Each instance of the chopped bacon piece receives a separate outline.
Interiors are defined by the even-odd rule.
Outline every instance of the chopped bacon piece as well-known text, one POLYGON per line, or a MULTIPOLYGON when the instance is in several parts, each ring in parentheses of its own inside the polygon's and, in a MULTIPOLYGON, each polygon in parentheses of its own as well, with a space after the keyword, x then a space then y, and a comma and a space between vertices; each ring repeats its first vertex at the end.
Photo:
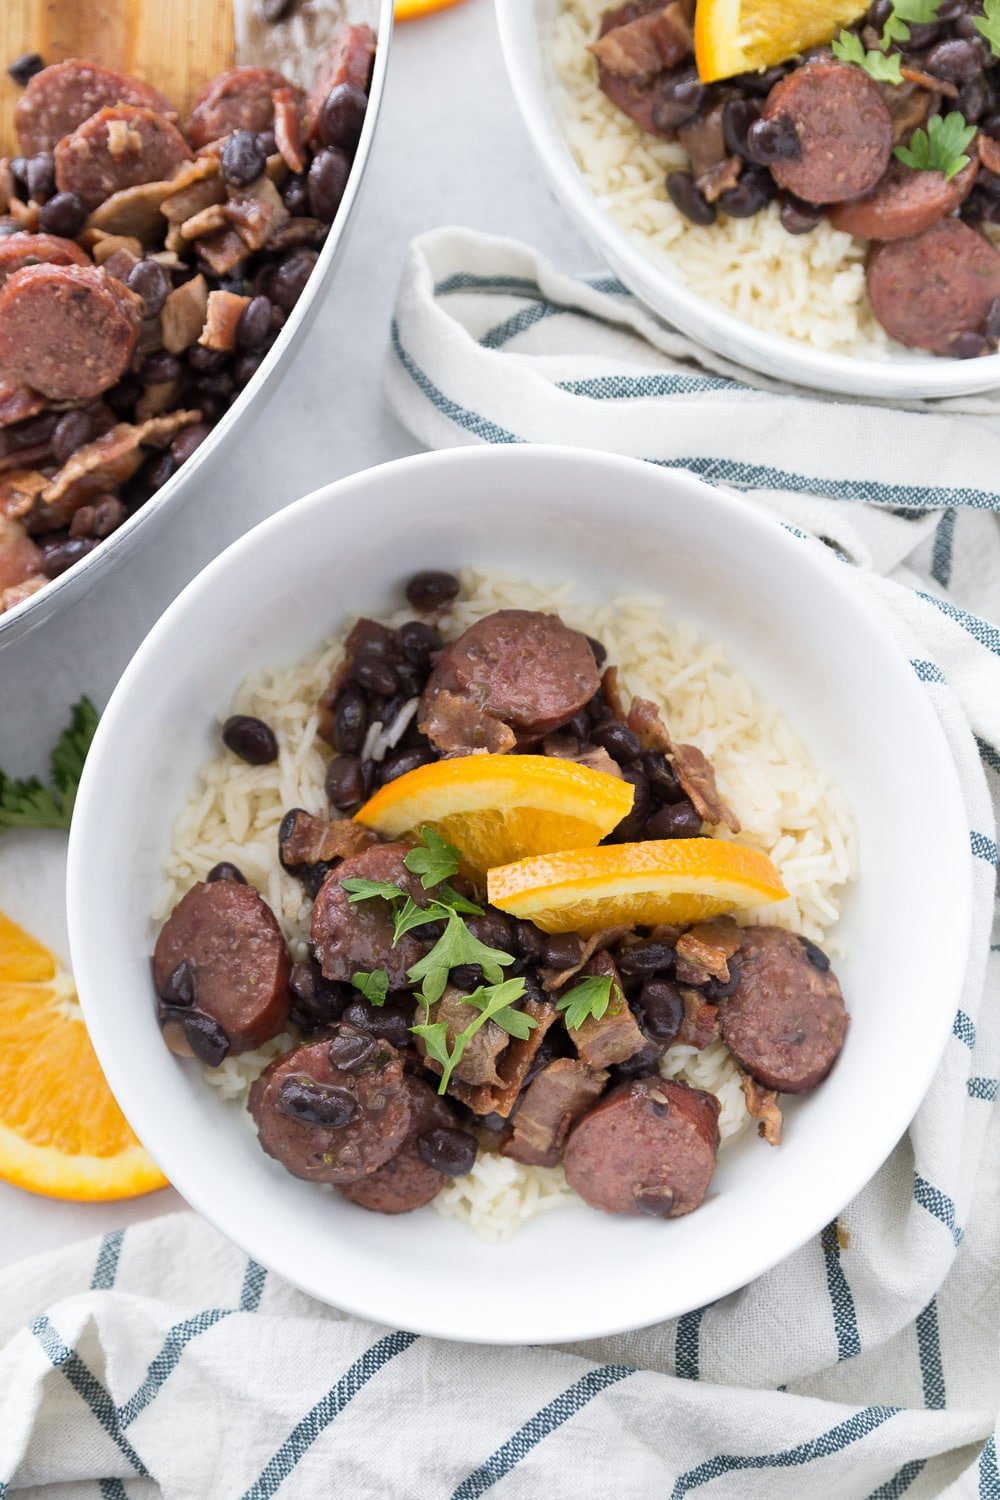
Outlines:
POLYGON ((200 274, 170 291, 160 314, 160 330, 164 349, 173 354, 181 353, 197 341, 205 322, 208 304, 208 287, 205 277, 200 274))
POLYGON ((206 320, 198 342, 212 350, 229 352, 235 349, 237 328, 244 309, 248 306, 251 299, 228 291, 214 290, 208 294, 206 320))
POLYGON ((19 584, 0 590, 0 613, 10 610, 48 585, 49 579, 44 575, 35 573, 19 584))
POLYGON ((293 818, 289 832, 281 843, 281 858, 285 865, 313 865, 348 858, 378 842, 378 834, 352 819, 325 820, 299 810, 293 818))
POLYGON ((634 697, 631 702, 626 722, 628 727, 638 736, 643 751, 670 754, 674 746, 658 706, 651 701, 640 697, 634 697))
POLYGON ((759 1083, 748 1074, 741 1072, 740 1079, 748 1113, 759 1121, 757 1134, 772 1146, 779 1146, 782 1140, 783 1118, 776 1091, 763 1088, 759 1083))
POLYGON ((984 133, 979 131, 975 140, 975 145, 981 164, 992 173, 1000 176, 1000 143, 984 133))
POLYGON ((444 755, 466 755, 481 752, 500 754, 510 751, 516 745, 516 736, 507 724, 485 712, 470 698, 457 695, 446 689, 441 689, 432 699, 426 716, 419 724, 419 729, 444 755))
POLYGON ((317 709, 318 720, 317 735, 336 750, 335 711, 337 702, 350 676, 350 665, 346 658, 335 667, 328 684, 318 700, 317 709))
POLYGON ((245 260, 249 252, 247 245, 238 233, 230 229, 223 229, 198 240, 197 247, 200 258, 211 273, 221 278, 229 275, 245 260))
POLYGON ((741 826, 738 819, 721 796, 717 788, 714 768, 709 760, 696 746, 684 744, 674 746, 673 760, 675 772, 682 787, 704 821, 713 825, 724 824, 734 833, 739 832, 741 826))
POLYGON ((295 92, 290 88, 284 87, 271 91, 274 110, 274 134, 278 151, 291 172, 298 174, 304 172, 306 161, 303 149, 299 108, 295 92))
POLYGON ((556 734, 545 738, 543 742, 543 750, 546 755, 570 761, 621 779, 622 771, 603 746, 588 746, 584 748, 574 736, 556 734))
POLYGON ((0 428, 12 425, 39 414, 46 409, 47 404, 46 399, 28 387, 0 374, 0 428))
MULTIPOLYGON (((497 1068, 498 1060, 512 1041, 509 1035, 491 1019, 477 1031, 465 1048, 451 1076, 471 1087, 502 1088, 505 1083, 497 1068)), ((450 1051, 456 1038, 479 1014, 475 1007, 466 1003, 465 995, 455 987, 449 985, 433 1009, 433 1022, 443 1022, 447 1028, 447 1044, 450 1051)), ((424 1055, 425 1067, 439 1074, 443 1071, 441 1064, 426 1054, 423 1038, 417 1037, 417 1047, 424 1055)))
POLYGON ((28 579, 40 572, 41 555, 22 525, 16 520, 0 518, 0 590, 21 585, 28 579))
POLYGON ((607 1070, 595 1070, 580 1060, 559 1058, 546 1066, 528 1086, 515 1117, 513 1137, 502 1147, 502 1154, 527 1165, 556 1165, 570 1130, 600 1095, 608 1078, 607 1070))
POLYGON ((230 189, 229 200, 223 207, 224 216, 244 242, 248 250, 255 252, 261 249, 289 222, 290 214, 273 182, 265 175, 249 186, 236 191, 230 189))
POLYGON ((693 39, 691 30, 680 3, 672 3, 658 13, 644 15, 609 30, 589 47, 600 66, 617 77, 636 83, 647 82, 662 70, 676 67, 691 51, 693 39))
POLYGON ((684 986, 678 986, 683 1000, 685 1013, 676 1041, 702 1050, 720 1036, 719 1007, 706 1001, 700 991, 684 986))
POLYGON ((742 938, 741 930, 730 917, 722 917, 691 928, 678 939, 676 945, 677 963, 676 976, 679 983, 696 986, 703 984, 709 979, 715 979, 724 984, 730 980, 729 959, 738 951, 742 938))
POLYGON ((614 666, 608 666, 605 670, 601 679, 601 686, 604 696, 616 719, 623 722, 626 717, 625 711, 618 684, 618 669, 614 666))

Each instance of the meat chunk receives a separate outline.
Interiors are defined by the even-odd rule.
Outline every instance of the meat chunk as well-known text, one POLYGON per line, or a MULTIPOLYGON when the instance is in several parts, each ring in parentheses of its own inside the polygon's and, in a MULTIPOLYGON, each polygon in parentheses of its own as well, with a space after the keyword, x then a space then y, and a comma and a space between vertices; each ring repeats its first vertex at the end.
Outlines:
MULTIPOLYGON (((190 972, 194 1007, 223 1030, 233 1054, 256 1048, 285 1029, 288 1010, 291 963, 280 928, 269 907, 251 886, 224 881, 194 885, 176 906, 158 935, 153 958, 153 975, 158 995, 172 1003, 178 982, 169 983, 181 964, 186 964, 190 972)), ((171 1013, 171 1019, 185 1025, 185 1015, 171 1013)))
POLYGON ((25 386, 0 375, 0 428, 16 425, 46 410, 46 399, 25 386))
POLYGON ((376 35, 370 26, 346 24, 338 28, 331 39, 325 53, 318 62, 306 104, 303 135, 306 140, 312 140, 315 136, 321 111, 328 95, 333 88, 342 83, 350 83, 367 93, 376 47, 376 35))
POLYGON ((22 153, 27 156, 53 150, 60 141, 103 107, 127 104, 142 107, 172 118, 173 111, 169 101, 157 90, 139 80, 89 61, 69 59, 44 69, 30 80, 15 109, 15 125, 22 153))
POLYGON ((689 1213, 701 1205, 713 1174, 719 1145, 719 1101, 712 1095, 674 1081, 642 1077, 615 1088, 585 1116, 571 1133, 563 1158, 568 1182, 588 1204, 606 1212, 673 1218, 689 1213))
POLYGON ((674 3, 608 30, 589 47, 600 66, 612 74, 629 82, 647 82, 659 72, 675 67, 690 53, 693 42, 693 34, 680 4, 674 3))
POLYGON ((748 1074, 742 1072, 740 1080, 748 1113, 758 1121, 758 1135, 773 1147, 781 1144, 783 1131, 783 1116, 777 1101, 778 1096, 776 1090, 765 1090, 748 1074))
MULTIPOLYGON (((453 1071, 452 1077, 469 1085, 490 1087, 502 1085, 503 1081, 497 1069, 497 1061, 512 1039, 491 1019, 477 1031, 465 1048, 459 1061, 453 1071)), ((466 1002, 464 993, 453 986, 448 986, 433 1008, 433 1022, 444 1022, 447 1028, 447 1043, 450 1050, 453 1046, 457 1035, 468 1027, 480 1012, 466 1002)), ((425 1057, 425 1065, 432 1071, 441 1073, 441 1065, 426 1054, 422 1039, 418 1038, 417 1047, 425 1057)))
POLYGON ((442 689, 435 694, 418 726, 421 732, 445 755, 466 755, 476 753, 502 754, 514 748, 517 738, 511 729, 499 719, 483 711, 472 699, 458 695, 446 689, 442 689))
POLYGON ((726 985, 730 979, 729 960, 738 952, 742 939, 742 933, 734 921, 726 916, 696 925, 680 936, 676 944, 676 976, 679 983, 700 986, 712 978, 726 985))
POLYGON ((789 121, 799 139, 799 156, 771 163, 771 173, 780 186, 808 202, 820 204, 837 203, 862 196, 874 188, 888 168, 894 139, 892 118, 877 84, 860 68, 834 61, 815 61, 794 69, 777 83, 767 97, 763 113, 765 119, 789 121))
POLYGON ((558 1018, 558 1013, 554 1006, 529 998, 519 1007, 536 1023, 526 1039, 512 1038, 496 1064, 501 1083, 494 1085, 469 1085, 454 1081, 450 1091, 476 1114, 484 1115, 497 1114, 506 1120, 511 1113, 521 1091, 523 1084, 548 1031, 558 1018))
POLYGON ((45 233, 28 233, 20 231, 0 239, 0 285, 11 274, 25 267, 45 263, 68 265, 90 266, 91 262, 84 250, 72 240, 45 233))
POLYGON ((411 1104, 401 1056, 393 1047, 346 1023, 339 1024, 331 1038, 301 1046, 275 1060, 252 1086, 248 1106, 256 1123, 262 1148, 295 1176, 310 1181, 342 1185, 352 1183, 385 1165, 401 1147, 410 1129, 411 1104))
POLYGON ((611 980, 609 1007, 600 1019, 590 1015, 580 1028, 569 1032, 570 1036, 582 1061, 595 1070, 628 1060, 647 1046, 647 1039, 639 1028, 625 998, 618 969, 610 953, 601 949, 590 959, 584 972, 586 976, 611 980))
POLYGON ((527 1086, 515 1117, 513 1137, 503 1146, 503 1154, 527 1165, 555 1165, 560 1159, 569 1131, 601 1094, 609 1076, 605 1070, 593 1070, 585 1062, 559 1057, 546 1066, 527 1086))
POLYGON ((342 1187, 340 1191, 352 1202, 371 1211, 393 1214, 413 1211, 431 1202, 448 1180, 447 1175, 428 1164, 419 1152, 419 1138, 436 1129, 455 1129, 457 1120, 448 1104, 420 1079, 407 1075, 404 1080, 410 1107, 410 1124, 406 1138, 395 1155, 373 1172, 342 1187))
POLYGON ((390 988, 402 988, 408 983, 408 970, 420 960, 427 948, 417 929, 403 935, 397 944, 393 943, 394 923, 388 902, 378 897, 352 903, 342 883, 350 878, 384 882, 397 886, 419 906, 426 907, 429 894, 403 864, 407 846, 397 843, 379 844, 350 857, 328 874, 315 900, 310 933, 324 974, 330 980, 350 981, 354 973, 385 969, 388 975, 390 988))
POLYGON ((946 355, 953 353, 961 334, 982 332, 993 299, 1000 295, 1000 254, 981 234, 956 219, 944 219, 915 238, 890 241, 878 246, 869 261, 867 273, 868 289, 873 311, 890 336, 907 345, 946 355))
POLYGON ((715 825, 723 824, 735 833, 740 831, 740 822, 718 791, 714 768, 702 751, 693 745, 679 744, 673 748, 673 761, 674 769, 680 784, 703 821, 715 825))
POLYGON ((286 866, 313 865, 351 858, 377 843, 379 838, 374 832, 351 819, 324 820, 299 809, 295 809, 286 831, 284 822, 280 848, 282 864, 286 866))
POLYGON ((53 400, 88 400, 114 385, 127 369, 138 338, 144 308, 140 298, 98 268, 42 264, 24 268, 8 276, 0 291, 0 364, 8 374, 53 400))
POLYGON ((258 67, 236 67, 214 78, 202 91, 195 102, 187 122, 186 133, 194 148, 202 148, 237 130, 261 132, 271 129, 274 121, 273 91, 288 89, 297 105, 301 103, 302 96, 280 72, 258 67))
POLYGON ((571 719, 597 691, 599 678, 593 652, 584 634, 568 629, 558 617, 530 610, 501 610, 475 623, 441 653, 428 681, 421 704, 421 721, 427 721, 441 690, 470 700, 479 710, 508 724, 522 744, 537 740, 571 719))
POLYGON ((676 1039, 679 1043, 703 1050, 720 1036, 719 1006, 706 1000, 704 995, 698 990, 685 985, 678 985, 684 1008, 684 1015, 676 1039))
POLYGON ((41 565, 41 554, 23 527, 18 521, 0 516, 0 592, 22 584, 30 578, 39 574, 41 565))
POLYGON ((172 121, 146 108, 123 104, 105 108, 85 121, 71 134, 59 142, 55 151, 56 184, 60 192, 75 192, 91 210, 116 192, 145 183, 167 180, 182 163, 191 159, 192 153, 172 121))
POLYGON ((744 1070, 767 1089, 796 1094, 814 1087, 828 1074, 842 1048, 849 1020, 838 983, 823 953, 800 937, 774 927, 764 926, 745 928, 739 956, 739 981, 733 993, 719 1008, 722 1038, 744 1070))

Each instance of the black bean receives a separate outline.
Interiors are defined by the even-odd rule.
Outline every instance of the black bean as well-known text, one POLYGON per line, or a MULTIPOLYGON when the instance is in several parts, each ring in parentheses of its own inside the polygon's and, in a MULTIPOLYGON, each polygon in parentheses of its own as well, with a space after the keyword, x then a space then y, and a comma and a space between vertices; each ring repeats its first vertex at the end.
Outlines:
POLYGON ((189 459, 194 452, 208 436, 211 430, 207 423, 196 423, 181 430, 171 443, 169 450, 172 460, 177 468, 189 459))
POLYGON ((694 224, 704 226, 712 224, 716 221, 716 210, 714 204, 708 202, 696 186, 692 174, 684 171, 671 171, 666 178, 666 187, 668 195, 676 208, 694 224))
POLYGON ((711 976, 700 988, 706 999, 713 1003, 730 997, 735 991, 739 983, 741 967, 739 957, 734 955, 728 961, 729 978, 724 981, 711 976))
POLYGON ((341 754, 333 758, 328 766, 325 781, 326 795, 332 807, 341 811, 352 810, 360 805, 364 796, 361 777, 361 766, 357 754, 341 754))
POLYGON ((620 972, 626 976, 648 976, 672 971, 675 963, 675 951, 672 945, 661 941, 652 940, 644 943, 620 947, 616 959, 620 972))
POLYGON ((172 475, 176 467, 169 449, 154 456, 144 467, 142 472, 148 484, 150 495, 163 486, 172 475))
POLYGON ((381 764, 378 779, 380 785, 384 785, 430 762, 434 757, 430 747, 425 745, 410 747, 396 751, 385 757, 381 764))
POLYGON ((473 991, 484 983, 483 971, 479 965, 469 963, 455 966, 450 972, 450 982, 458 989, 467 993, 473 991))
POLYGON ((215 1019, 200 1011, 192 1011, 185 1016, 183 1024, 184 1033, 195 1056, 206 1065, 212 1067, 218 1067, 228 1054, 230 1047, 230 1040, 224 1029, 215 1019))
POLYGON ((480 916, 469 916, 466 920, 466 924, 473 936, 488 946, 510 953, 515 952, 512 920, 499 911, 490 909, 480 916))
POLYGON ((92 551, 97 544, 94 538, 64 538, 57 534, 50 538, 39 539, 41 555, 40 570, 48 579, 55 579, 92 551))
POLYGON ((268 725, 258 718, 247 715, 232 715, 225 721, 222 731, 222 742, 235 754, 249 764, 260 765, 273 763, 278 757, 278 747, 276 737, 268 725))
POLYGON ((583 941, 576 933, 565 933, 546 936, 543 940, 542 961, 546 967, 561 970, 572 967, 580 961, 583 950, 583 941))
POLYGON ((336 1086, 320 1084, 306 1076, 293 1077, 284 1080, 278 1091, 275 1105, 279 1112, 302 1123, 333 1129, 342 1128, 349 1124, 357 1115, 359 1107, 356 1098, 347 1090, 336 1086))
POLYGON ((324 223, 332 223, 339 208, 350 175, 351 159, 344 151, 336 147, 328 147, 321 150, 315 155, 308 172, 309 202, 312 216, 324 223))
POLYGON ((405 589, 407 601, 417 610, 426 613, 439 609, 455 598, 461 589, 458 578, 452 573, 440 570, 422 570, 410 578, 405 589))
POLYGON ((955 35, 964 39, 976 40, 981 36, 975 24, 977 18, 981 19, 982 13, 978 7, 963 8, 963 13, 954 18, 953 24, 953 31, 955 35))
POLYGON ((821 206, 808 203, 787 192, 780 194, 781 204, 779 217, 783 228, 790 234, 797 235, 812 232, 818 225, 823 217, 823 210, 821 206))
POLYGON ((590 722, 585 709, 580 711, 561 728, 560 733, 568 735, 576 739, 582 749, 589 740, 590 734, 590 722))
POLYGON ((234 381, 237 389, 242 389, 253 378, 266 356, 266 348, 241 353, 236 360, 233 369, 234 381))
POLYGON ((659 86, 652 112, 653 122, 660 131, 670 131, 691 118, 699 111, 707 97, 707 89, 700 81, 696 67, 686 66, 674 72, 659 86))
POLYGON ((99 539, 104 539, 120 526, 126 518, 126 507, 118 497, 113 495, 104 495, 93 506, 93 519, 89 534, 99 539))
POLYGON ((630 1079, 655 1073, 657 1063, 665 1049, 664 1045, 651 1039, 647 1039, 646 1044, 630 1057, 613 1067, 611 1071, 611 1080, 613 1085, 630 1079))
POLYGON ((126 284, 129 288, 142 298, 147 318, 158 316, 172 288, 171 278, 164 266, 152 259, 146 258, 137 262, 128 273, 126 284))
POLYGON ((317 965, 310 963, 298 963, 293 966, 288 986, 295 1001, 299 1020, 305 1023, 304 1029, 311 1029, 321 1025, 331 1025, 339 1021, 347 1004, 352 1000, 353 993, 349 985, 328 981, 317 965))
POLYGON ((806 956, 812 966, 824 973, 830 969, 830 960, 824 951, 817 945, 804 937, 800 937, 800 941, 805 951, 806 956))
POLYGON ((27 160, 25 170, 25 180, 29 198, 41 205, 55 192, 54 161, 52 154, 48 152, 41 152, 27 160))
POLYGON ((213 374, 222 371, 228 359, 228 354, 222 351, 211 350, 200 344, 195 343, 188 348, 185 354, 186 359, 191 368, 200 374, 213 374))
POLYGON ((138 370, 139 378, 143 383, 153 385, 170 383, 180 378, 182 372, 179 360, 174 356, 165 350, 158 350, 148 355, 138 370))
POLYGON ((361 772, 363 799, 367 799, 374 789, 377 780, 378 764, 369 758, 361 763, 361 772))
POLYGON ((474 1135, 453 1127, 439 1127, 425 1133, 417 1138, 416 1147, 419 1157, 430 1167, 448 1176, 461 1176, 471 1171, 477 1157, 478 1145, 474 1135))
POLYGON ((601 689, 586 703, 584 711, 591 723, 600 723, 615 717, 601 689))
POLYGON ((285 206, 291 215, 298 217, 308 215, 310 208, 310 197, 308 180, 305 174, 296 174, 289 177, 284 184, 281 191, 282 198, 285 206))
POLYGON ((594 727, 591 734, 592 741, 603 748, 620 764, 626 765, 639 757, 641 748, 638 736, 624 724, 611 720, 594 727))
POLYGON ((681 800, 684 795, 672 766, 665 754, 657 751, 648 751, 642 755, 642 768, 648 779, 654 799, 662 803, 671 803, 681 800))
POLYGON ((643 1028, 653 1040, 667 1046, 674 1042, 684 1018, 684 1002, 679 990, 673 983, 662 979, 650 979, 643 984, 638 1001, 643 1028))
POLYGON ((747 138, 747 133, 750 127, 760 116, 760 105, 746 98, 727 101, 723 109, 723 130, 726 149, 730 154, 745 158, 750 155, 747 138))
POLYGON ((634 797, 632 809, 613 831, 610 839, 614 842, 625 842, 635 840, 642 836, 642 831, 652 807, 652 799, 649 782, 644 773, 631 767, 625 767, 622 772, 623 779, 631 784, 634 790, 634 797))
POLYGON ((700 836, 703 827, 702 820, 691 802, 686 799, 673 805, 663 806, 649 818, 645 825, 644 834, 645 839, 656 840, 675 838, 690 838, 700 836))
POLYGON ((646 1216, 662 1218, 669 1215, 673 1207, 675 1196, 674 1190, 668 1187, 646 1189, 636 1195, 634 1201, 636 1211, 646 1216))
MULTIPOLYGON (((740 74, 730 80, 731 84, 737 86, 744 92, 760 97, 766 96, 776 84, 786 75, 787 69, 783 66, 777 66, 761 72, 740 74)), ((887 5, 891 4, 891 0, 884 0, 887 5)))
POLYGON ((351 664, 351 675, 354 682, 367 691, 385 697, 391 697, 398 689, 398 679, 392 665, 366 650, 355 656, 351 664))
POLYGON ((942 34, 942 27, 937 22, 927 23, 908 22, 909 36, 906 40, 906 46, 907 52, 922 52, 938 41, 942 34))
POLYGON ((271 331, 271 320, 272 304, 266 296, 260 295, 252 298, 241 314, 237 324, 235 336, 237 346, 242 350, 254 349, 263 343, 271 331))
POLYGON ((301 247, 292 251, 276 269, 270 281, 272 300, 287 312, 291 311, 301 294, 318 258, 316 251, 301 247))
POLYGON ((260 8, 263 19, 270 24, 274 24, 283 19, 291 8, 293 0, 260 0, 260 8))
POLYGON ((528 962, 541 963, 546 941, 546 935, 529 921, 517 921, 514 926, 513 937, 513 951, 520 958, 528 962))
POLYGON ((40 210, 39 217, 39 229, 45 232, 68 239, 74 239, 82 231, 88 216, 88 209, 82 198, 74 192, 59 192, 48 198, 40 210))
POLYGON ((941 0, 937 12, 937 21, 942 24, 947 24, 955 20, 964 13, 966 6, 966 0, 941 0))
POLYGON ((76 450, 91 442, 95 434, 95 425, 89 413, 84 410, 72 410, 64 413, 59 419, 52 434, 51 443, 53 454, 60 464, 64 464, 76 450))
POLYGON ((873 27, 881 31, 892 12, 893 5, 892 0, 875 0, 869 7, 867 13, 867 21, 873 27))
POLYGON ((160 991, 160 998, 170 1005, 182 1007, 194 1005, 197 990, 195 965, 189 959, 183 959, 170 972, 160 991))
POLYGON ((213 866, 205 877, 206 881, 210 883, 221 881, 229 881, 240 884, 247 884, 246 878, 236 865, 227 861, 222 861, 213 866))
POLYGON ((33 77, 44 69, 45 65, 40 53, 35 52, 22 55, 8 65, 7 72, 13 81, 21 87, 25 87, 33 77))
POLYGON ((379 1048, 374 1038, 368 1034, 354 1034, 345 1032, 335 1037, 331 1042, 328 1049, 328 1057, 331 1065, 343 1071, 351 1072, 359 1070, 378 1056, 379 1048))
POLYGON ((363 746, 368 724, 368 707, 364 695, 356 688, 348 686, 340 695, 336 703, 334 721, 334 740, 336 748, 344 754, 356 756, 363 746))
POLYGON ((344 1020, 378 1040, 384 1041, 395 1047, 404 1047, 409 1039, 410 1011, 399 1004, 386 1003, 380 1007, 372 1006, 366 999, 356 999, 346 1007, 343 1016, 344 1020))
POLYGON ((976 123, 983 114, 994 107, 996 101, 985 75, 980 74, 961 87, 954 106, 968 123, 976 123))
POLYGON ((737 184, 720 195, 717 201, 717 208, 732 218, 749 218, 757 214, 776 196, 777 188, 770 172, 765 167, 749 167, 744 169, 737 184))
POLYGON ((593 637, 587 636, 586 638, 592 650, 598 669, 602 668, 607 658, 607 649, 602 642, 593 637))
POLYGON ((801 160, 802 146, 793 120, 789 116, 779 115, 760 119, 749 128, 747 137, 749 154, 754 161, 765 166, 775 163, 801 160))
POLYGON ((990 352, 990 344, 984 334, 968 330, 957 335, 951 342, 949 346, 949 354, 953 357, 959 359, 966 359, 975 358, 990 352))
POLYGON ((353 154, 360 137, 366 114, 368 99, 364 91, 352 82, 343 82, 334 86, 328 94, 320 111, 317 126, 319 137, 324 146, 341 148, 353 154))
POLYGON ((933 76, 954 83, 967 83, 980 72, 982 65, 979 49, 972 40, 958 37, 939 42, 926 53, 921 60, 922 69, 933 76))
POLYGON ((433 626, 423 621, 414 620, 405 622, 399 629, 399 640, 402 653, 408 662, 419 668, 430 668, 432 654, 440 650, 443 644, 440 634, 433 626))
POLYGON ((228 138, 222 154, 222 169, 225 180, 232 185, 246 186, 255 181, 265 172, 266 158, 255 133, 247 130, 236 130, 228 138))

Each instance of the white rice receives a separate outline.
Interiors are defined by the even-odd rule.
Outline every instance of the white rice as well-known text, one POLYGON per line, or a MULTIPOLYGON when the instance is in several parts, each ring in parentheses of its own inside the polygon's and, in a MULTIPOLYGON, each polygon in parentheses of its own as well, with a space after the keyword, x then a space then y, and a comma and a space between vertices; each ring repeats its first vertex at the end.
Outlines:
POLYGON ((874 317, 867 295, 864 266, 868 243, 836 230, 824 217, 812 232, 792 237, 781 226, 776 202, 750 219, 731 219, 721 215, 714 226, 695 226, 674 207, 665 191, 666 172, 689 165, 684 148, 648 135, 598 88, 596 63, 586 47, 595 39, 607 0, 566 0, 554 24, 550 58, 556 77, 556 100, 568 144, 585 181, 605 213, 641 246, 649 257, 711 303, 721 305, 752 326, 827 350, 885 356, 895 346, 874 317))
MULTIPOLYGON (((675 739, 697 744, 715 764, 720 788, 744 825, 736 840, 768 854, 780 871, 790 896, 759 915, 837 950, 828 935, 839 914, 840 889, 856 875, 855 832, 848 804, 774 706, 763 702, 718 646, 702 640, 690 624, 665 622, 658 601, 629 596, 590 610, 571 598, 571 585, 550 589, 468 569, 462 575, 462 593, 441 625, 451 639, 479 618, 506 607, 548 610, 604 642, 625 690, 660 703, 675 739)), ((317 735, 316 702, 344 653, 340 639, 293 668, 263 670, 244 682, 219 720, 234 712, 259 716, 275 730, 280 752, 276 764, 252 768, 225 750, 203 766, 177 824, 153 917, 163 919, 179 898, 219 860, 234 861, 274 909, 297 961, 307 956, 310 906, 298 881, 282 870, 277 858, 278 830, 283 814, 294 805, 325 815, 324 776, 330 752, 317 735)), ((434 1202, 440 1213, 464 1220, 486 1239, 506 1238, 525 1220, 562 1202, 577 1201, 560 1168, 531 1168, 482 1152, 471 1174, 450 1183, 434 1202)), ((661 1072, 713 1092, 721 1102, 720 1132, 724 1145, 742 1132, 749 1122, 736 1065, 719 1040, 702 1051, 677 1044, 661 1059, 661 1072)), ((271 1059, 294 1044, 286 1035, 203 1073, 224 1099, 242 1103, 251 1084, 271 1059)), ((404 609, 385 623, 396 626, 413 613, 404 609)), ((740 920, 753 921, 758 914, 746 911, 740 920)))

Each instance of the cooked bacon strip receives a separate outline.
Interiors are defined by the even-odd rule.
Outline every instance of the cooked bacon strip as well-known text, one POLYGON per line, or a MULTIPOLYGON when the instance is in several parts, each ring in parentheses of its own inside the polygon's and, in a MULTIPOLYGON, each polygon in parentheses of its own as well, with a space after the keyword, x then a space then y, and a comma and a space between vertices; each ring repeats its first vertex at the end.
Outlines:
POLYGON ((697 185, 702 194, 709 203, 715 203, 723 194, 736 186, 742 173, 743 164, 741 158, 734 155, 726 157, 709 168, 698 177, 697 185))
POLYGON ((700 1049, 705 1048, 720 1035, 719 1016, 719 1007, 706 1001, 700 991, 683 986, 678 986, 684 1003, 685 1014, 676 1041, 700 1049))
POLYGON ((290 88, 284 87, 272 90, 272 100, 274 108, 274 134, 278 151, 291 172, 298 174, 304 171, 306 163, 302 140, 300 118, 295 92, 290 88))
POLYGON ((992 173, 1000 176, 1000 143, 983 132, 978 132, 974 142, 981 164, 992 173))
POLYGON ((223 290, 212 290, 208 296, 205 323, 198 342, 209 349, 218 351, 229 352, 235 349, 237 328, 244 309, 248 306, 251 298, 223 290))
POLYGON ((471 699, 457 695, 446 689, 441 689, 432 699, 426 716, 417 727, 444 755, 466 755, 478 752, 501 754, 511 750, 516 745, 516 736, 508 725, 479 708, 471 699))
POLYGON ((223 206, 222 212, 250 251, 255 252, 264 247, 289 221, 290 215, 277 189, 266 175, 249 186, 238 190, 230 190, 228 203, 223 206))
POLYGON ((671 754, 673 748, 672 740, 658 707, 652 701, 639 697, 634 697, 631 702, 626 722, 628 727, 638 736, 643 751, 671 754))
POLYGON ((605 669, 601 679, 601 686, 604 696, 616 719, 624 722, 626 717, 624 705, 620 692, 618 681, 618 670, 616 666, 610 666, 605 669))
POLYGON ((559 1058, 546 1066, 529 1084, 515 1117, 513 1137, 501 1148, 503 1154, 526 1165, 556 1165, 570 1130, 600 1095, 608 1078, 607 1070, 594 1070, 580 1060, 559 1058))
POLYGON ((44 575, 35 573, 19 584, 0 590, 0 613, 10 610, 49 584, 49 579, 44 575))
POLYGON ((301 810, 294 817, 288 835, 282 840, 281 853, 283 862, 289 865, 313 865, 347 858, 360 852, 378 841, 378 834, 352 819, 324 820, 301 810))
POLYGON ((681 4, 673 2, 658 13, 644 15, 609 30, 589 47, 601 67, 617 77, 633 83, 646 83, 661 71, 675 67, 691 50, 693 38, 681 4))
POLYGON ((678 939, 676 945, 677 964, 676 977, 679 983, 698 986, 713 978, 724 984, 730 980, 729 960, 739 949, 742 938, 741 931, 731 918, 722 917, 691 928, 678 939))
POLYGON ((734 833, 740 832, 741 823, 721 796, 717 788, 714 769, 710 761, 696 746, 684 744, 674 746, 673 763, 679 782, 704 821, 712 825, 723 824, 734 833))
POLYGON ((959 90, 955 84, 913 67, 903 64, 900 69, 901 76, 906 82, 914 84, 931 93, 936 93, 951 99, 957 98, 959 90))
POLYGON ((543 749, 545 755, 570 761, 621 779, 622 775, 621 769, 603 746, 590 746, 583 748, 574 736, 557 734, 544 738, 543 749))
POLYGON ((777 1092, 773 1090, 766 1090, 749 1075, 741 1072, 740 1079, 748 1112, 753 1117, 758 1120, 758 1135, 772 1146, 779 1146, 782 1140, 783 1126, 783 1115, 777 1100, 777 1092))

